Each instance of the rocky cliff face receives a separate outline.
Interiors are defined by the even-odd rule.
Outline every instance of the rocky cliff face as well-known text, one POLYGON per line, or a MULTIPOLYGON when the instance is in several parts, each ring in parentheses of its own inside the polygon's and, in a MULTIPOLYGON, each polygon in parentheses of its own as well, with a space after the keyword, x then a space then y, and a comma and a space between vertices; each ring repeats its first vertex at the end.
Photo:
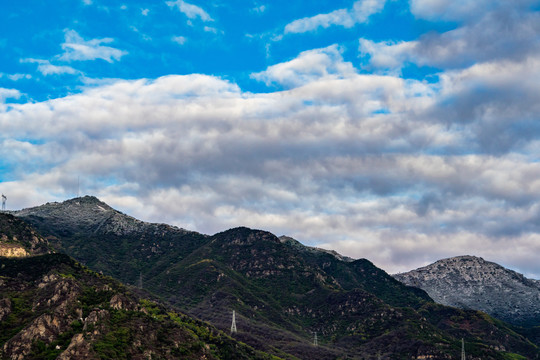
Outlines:
POLYGON ((51 249, 47 241, 32 228, 24 222, 10 214, 2 212, 4 213, 0 213, 0 257, 24 257, 32 255, 36 255, 50 253, 51 249))
POLYGON ((540 286, 539 281, 526 278, 522 275, 499 265, 474 256, 461 256, 438 261, 433 264, 405 273, 393 275, 395 278, 410 286, 415 286, 424 290, 438 303, 459 308, 480 310, 509 323, 526 326, 540 326, 540 286))

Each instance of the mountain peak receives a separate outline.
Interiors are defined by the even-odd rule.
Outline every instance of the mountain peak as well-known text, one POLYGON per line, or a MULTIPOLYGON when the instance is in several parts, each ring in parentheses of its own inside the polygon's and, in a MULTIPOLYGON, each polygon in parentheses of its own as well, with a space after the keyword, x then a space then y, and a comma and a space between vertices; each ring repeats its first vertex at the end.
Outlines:
MULTIPOLYGON (((104 234, 124 235, 136 233, 143 231, 149 224, 122 213, 112 208, 104 202, 93 196, 85 196, 64 201, 60 203, 54 202, 31 208, 28 208, 13 212, 14 215, 28 221, 33 218, 31 222, 40 230, 40 225, 45 222, 53 222, 58 232, 51 234, 57 237, 63 232, 74 233, 89 232, 97 234, 99 233, 104 234)), ((159 227, 155 223, 155 227, 159 227)))
POLYGON ((430 265, 405 273, 393 275, 397 279, 408 285, 418 287, 424 290, 437 302, 446 305, 469 309, 481 310, 510 323, 521 325, 536 324, 540 321, 540 287, 539 282, 529 279, 518 273, 493 262, 487 261, 480 257, 465 255, 440 260, 430 265))
POLYGON ((65 201, 62 203, 68 204, 89 205, 95 205, 106 206, 110 208, 107 204, 95 196, 91 195, 85 195, 85 196, 73 198, 65 201))

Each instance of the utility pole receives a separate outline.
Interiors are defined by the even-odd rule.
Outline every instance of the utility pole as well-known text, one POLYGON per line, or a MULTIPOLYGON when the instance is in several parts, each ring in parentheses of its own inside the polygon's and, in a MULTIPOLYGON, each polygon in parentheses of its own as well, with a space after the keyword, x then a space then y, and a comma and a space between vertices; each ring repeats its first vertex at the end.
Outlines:
POLYGON ((318 342, 317 333, 316 331, 314 334, 313 344, 314 346, 318 346, 318 342))
POLYGON ((464 344, 464 340, 462 337, 462 345, 461 356, 461 360, 466 360, 466 357, 464 344))

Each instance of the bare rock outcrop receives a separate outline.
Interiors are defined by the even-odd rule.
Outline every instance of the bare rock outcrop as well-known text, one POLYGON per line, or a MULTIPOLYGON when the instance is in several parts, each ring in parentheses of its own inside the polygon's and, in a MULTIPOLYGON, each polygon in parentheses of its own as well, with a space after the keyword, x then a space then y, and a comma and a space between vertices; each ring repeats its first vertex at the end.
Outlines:
POLYGON ((13 360, 23 360, 31 351, 33 342, 37 340, 43 341, 46 345, 51 342, 69 326, 69 319, 56 314, 43 314, 36 319, 22 331, 21 331, 14 337, 8 341, 6 343, 3 348, 3 353, 13 360))
POLYGON ((438 261, 430 265, 409 272, 393 275, 396 279, 408 285, 418 287, 424 290, 437 302, 441 304, 466 309, 480 310, 510 323, 525 326, 534 326, 540 324, 540 286, 539 281, 526 278, 521 274, 480 258, 472 256, 459 256, 438 261))

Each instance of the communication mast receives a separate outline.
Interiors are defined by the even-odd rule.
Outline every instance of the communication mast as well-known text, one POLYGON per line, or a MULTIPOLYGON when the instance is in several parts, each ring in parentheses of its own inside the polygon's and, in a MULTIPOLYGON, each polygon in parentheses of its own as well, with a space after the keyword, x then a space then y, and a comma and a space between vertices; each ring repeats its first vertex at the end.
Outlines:
POLYGON ((237 330, 235 316, 235 310, 233 310, 232 317, 232 323, 230 332, 231 334, 236 333, 237 333, 237 330))
POLYGON ((3 193, 2 196, 2 209, 3 211, 6 210, 6 202, 7 198, 3 193))
POLYGON ((466 360, 465 348, 464 344, 464 340, 462 337, 462 345, 461 356, 461 360, 466 360))
POLYGON ((314 346, 318 346, 318 343, 317 332, 314 332, 314 336, 313 343, 314 346))

